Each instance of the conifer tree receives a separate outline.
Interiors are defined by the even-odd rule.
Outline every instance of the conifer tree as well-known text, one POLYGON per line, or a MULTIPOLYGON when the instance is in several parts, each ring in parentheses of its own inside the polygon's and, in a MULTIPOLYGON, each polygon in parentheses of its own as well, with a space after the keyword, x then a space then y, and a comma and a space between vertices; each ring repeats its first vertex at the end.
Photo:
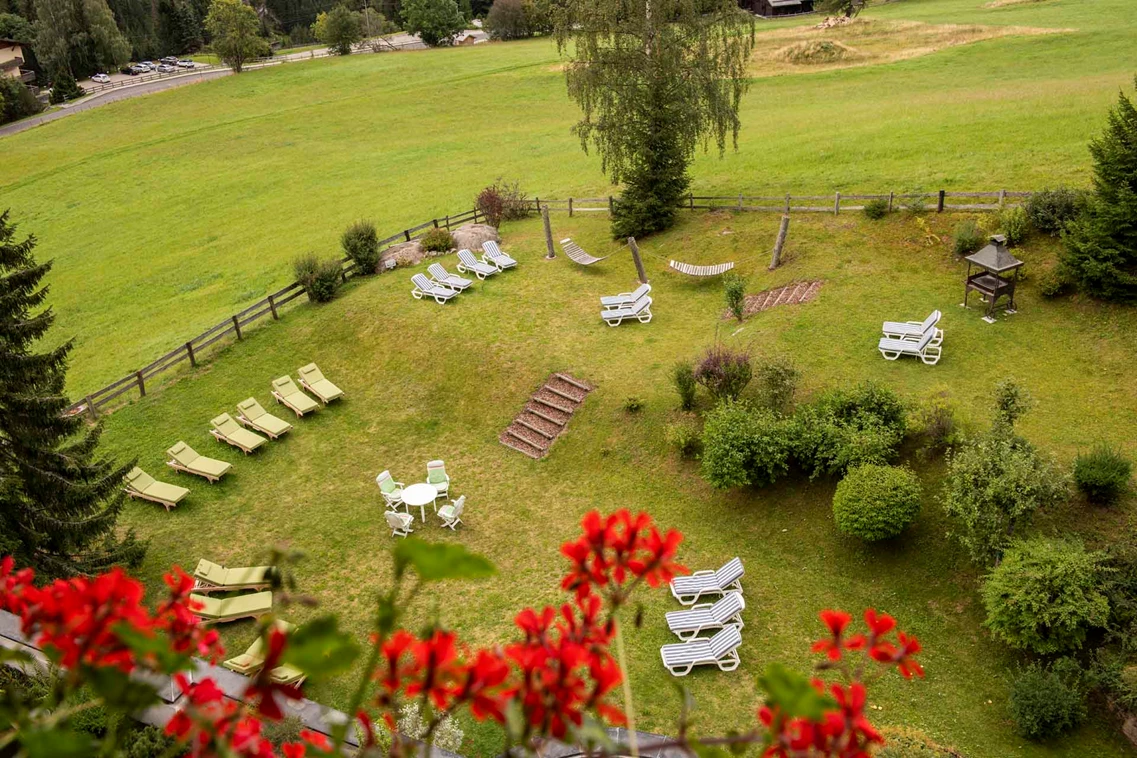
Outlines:
POLYGON ((44 304, 48 289, 40 283, 52 265, 34 260, 35 237, 18 240, 7 210, 0 215, 0 555, 13 555, 19 565, 32 565, 42 576, 56 577, 101 571, 114 564, 137 565, 146 550, 131 531, 121 536, 116 533, 116 521, 123 505, 122 479, 133 463, 121 466, 97 454, 101 427, 87 428, 82 416, 63 416, 69 404, 63 393, 70 342, 45 352, 35 352, 35 344, 45 336, 55 316, 44 304))
POLYGON ((1065 238, 1066 245, 1062 260, 1065 275, 1089 294, 1103 299, 1137 302, 1137 109, 1122 91, 1116 108, 1111 111, 1106 130, 1089 145, 1094 162, 1094 190, 1081 217, 1069 224, 1065 238))

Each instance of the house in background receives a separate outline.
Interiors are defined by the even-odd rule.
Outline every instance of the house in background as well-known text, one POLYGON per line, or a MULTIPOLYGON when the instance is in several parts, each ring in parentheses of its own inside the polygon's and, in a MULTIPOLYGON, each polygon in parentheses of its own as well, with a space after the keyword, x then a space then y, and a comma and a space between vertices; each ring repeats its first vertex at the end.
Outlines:
POLYGON ((769 18, 810 13, 814 11, 814 0, 740 0, 742 7, 758 15, 769 18))
POLYGON ((21 69, 25 62, 25 55, 21 43, 10 39, 0 38, 0 76, 4 76, 18 79, 26 84, 30 84, 35 81, 36 75, 34 71, 21 69))

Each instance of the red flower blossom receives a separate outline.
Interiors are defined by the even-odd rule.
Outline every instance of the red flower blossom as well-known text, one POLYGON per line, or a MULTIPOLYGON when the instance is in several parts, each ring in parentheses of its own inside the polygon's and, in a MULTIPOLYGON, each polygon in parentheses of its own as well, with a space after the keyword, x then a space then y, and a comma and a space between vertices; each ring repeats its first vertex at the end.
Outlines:
POLYGON ((287 642, 287 634, 279 627, 274 625, 267 631, 267 648, 263 664, 245 691, 245 698, 251 702, 256 702, 256 711, 272 721, 280 720, 283 716, 278 696, 290 700, 299 700, 303 697, 298 687, 291 684, 282 684, 273 680, 273 671, 280 665, 287 642))
POLYGON ((852 617, 846 612, 826 609, 819 614, 820 618, 829 630, 831 636, 817 641, 811 647, 812 652, 819 653, 824 652, 831 661, 841 660, 844 650, 856 650, 862 648, 866 642, 863 635, 854 635, 845 639, 844 633, 852 617))
POLYGON ((624 583, 631 577, 645 582, 653 588, 669 581, 676 573, 685 572, 685 567, 673 561, 683 535, 672 529, 662 536, 648 514, 640 513, 634 516, 624 508, 604 518, 596 511, 589 512, 582 519, 583 536, 562 545, 561 552, 571 563, 570 571, 562 580, 562 588, 575 592, 581 596, 587 595, 595 588, 610 588, 617 597, 625 591, 624 583))

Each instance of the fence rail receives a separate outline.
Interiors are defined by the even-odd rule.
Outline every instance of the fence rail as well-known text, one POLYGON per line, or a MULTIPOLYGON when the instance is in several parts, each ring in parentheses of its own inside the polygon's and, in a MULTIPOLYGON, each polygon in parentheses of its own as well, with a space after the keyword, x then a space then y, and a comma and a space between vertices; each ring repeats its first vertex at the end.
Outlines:
MULTIPOLYGON (((137 392, 140 398, 147 394, 147 381, 187 361, 194 367, 206 349, 231 335, 243 340, 245 327, 267 316, 277 321, 280 317, 282 307, 306 294, 301 282, 293 282, 221 321, 176 347, 142 368, 133 370, 123 377, 86 396, 68 408, 67 414, 89 413, 94 418, 101 408, 129 392, 137 392)), ((413 226, 379 241, 381 247, 413 240, 424 230, 438 228, 450 229, 466 222, 484 220, 481 213, 477 208, 438 218, 413 226)), ((352 259, 344 257, 340 262, 342 281, 357 273, 352 259)))

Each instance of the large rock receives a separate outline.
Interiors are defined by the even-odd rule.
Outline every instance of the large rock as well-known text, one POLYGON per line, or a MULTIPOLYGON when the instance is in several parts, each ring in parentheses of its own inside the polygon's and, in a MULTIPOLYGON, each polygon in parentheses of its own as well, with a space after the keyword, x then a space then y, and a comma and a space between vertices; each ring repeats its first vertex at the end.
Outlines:
POLYGON ((418 264, 426 256, 426 252, 418 240, 411 241, 391 246, 382 252, 380 256, 380 271, 384 270, 386 262, 393 259, 398 267, 418 264))
POLYGON ((500 236, 496 228, 485 224, 467 223, 452 231, 456 249, 468 249, 475 252, 480 256, 482 243, 488 241, 501 242, 500 236))

